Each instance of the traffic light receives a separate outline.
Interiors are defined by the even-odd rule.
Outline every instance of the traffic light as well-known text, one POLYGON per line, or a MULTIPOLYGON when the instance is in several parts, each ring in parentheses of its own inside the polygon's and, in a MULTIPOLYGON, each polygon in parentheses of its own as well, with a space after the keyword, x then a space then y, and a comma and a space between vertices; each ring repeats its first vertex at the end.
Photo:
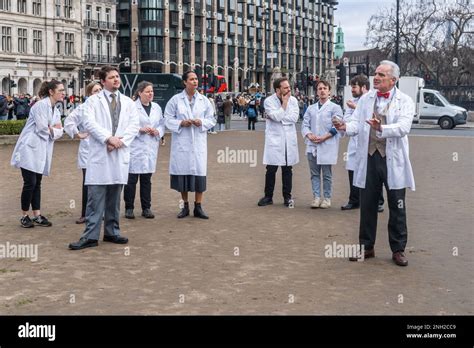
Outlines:
POLYGON ((337 85, 339 86, 343 86, 345 85, 346 75, 346 69, 345 67, 342 63, 338 65, 336 69, 337 75, 337 85))
POLYGON ((75 81, 74 76, 68 86, 68 88, 73 89, 74 91, 75 87, 75 81))

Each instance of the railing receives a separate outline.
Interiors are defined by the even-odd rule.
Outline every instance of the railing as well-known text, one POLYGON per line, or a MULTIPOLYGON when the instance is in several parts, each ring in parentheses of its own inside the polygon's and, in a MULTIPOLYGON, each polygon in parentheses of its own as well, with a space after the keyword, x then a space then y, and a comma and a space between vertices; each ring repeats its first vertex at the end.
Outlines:
POLYGON ((86 19, 85 21, 84 19, 84 25, 85 27, 94 28, 107 29, 112 30, 116 30, 116 23, 109 22, 103 21, 99 21, 90 19, 86 19))
POLYGON ((142 61, 153 60, 158 60, 163 61, 163 53, 161 52, 142 52, 141 55, 141 59, 142 61))
POLYGON ((84 56, 84 60, 87 62, 92 63, 118 63, 119 61, 118 57, 103 55, 95 55, 87 54, 84 56))

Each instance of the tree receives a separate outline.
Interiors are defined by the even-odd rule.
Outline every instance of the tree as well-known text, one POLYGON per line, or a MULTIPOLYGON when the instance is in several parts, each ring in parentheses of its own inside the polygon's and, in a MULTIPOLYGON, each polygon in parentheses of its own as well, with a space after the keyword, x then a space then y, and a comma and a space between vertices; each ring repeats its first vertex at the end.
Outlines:
MULTIPOLYGON (((472 26, 473 12, 471 8, 471 0, 444 1, 436 0, 400 0, 400 33, 399 40, 402 59, 400 68, 403 74, 407 74, 423 76, 428 75, 442 84, 473 84, 472 68, 473 44, 472 26)), ((366 46, 380 49, 388 56, 394 56, 396 33, 396 3, 392 7, 383 9, 369 19, 367 31, 366 46)))

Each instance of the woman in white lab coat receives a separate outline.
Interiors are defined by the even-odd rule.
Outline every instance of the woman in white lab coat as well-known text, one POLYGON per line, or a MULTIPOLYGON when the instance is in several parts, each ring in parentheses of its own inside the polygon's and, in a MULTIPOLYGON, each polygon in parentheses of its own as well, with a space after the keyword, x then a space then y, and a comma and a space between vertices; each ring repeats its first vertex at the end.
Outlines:
POLYGON ((63 134, 63 128, 61 122, 59 110, 55 106, 57 102, 63 101, 65 94, 64 86, 60 81, 53 80, 43 82, 38 94, 42 99, 36 103, 31 109, 29 116, 16 144, 11 160, 11 165, 21 169, 24 182, 21 198, 22 217, 20 220, 21 226, 25 228, 30 228, 36 225, 45 227, 49 227, 53 224, 40 213, 41 191, 41 183, 43 175, 48 176, 50 173, 54 141, 60 138, 63 134), (28 214, 31 205, 34 217, 31 220, 28 214))
POLYGON ((208 220, 208 217, 202 209, 201 205, 203 194, 206 189, 207 161, 207 131, 215 125, 214 110, 209 100, 204 96, 197 92, 198 82, 197 75, 192 71, 187 71, 182 77, 185 88, 182 92, 174 96, 167 104, 165 110, 165 125, 172 133, 170 160, 170 174, 171 188, 181 193, 181 198, 185 202, 177 218, 183 218, 189 215, 188 192, 195 192, 195 199, 194 216, 208 220))
MULTIPOLYGON (((82 200, 81 217, 75 222, 79 224, 85 223, 85 216, 87 201, 87 187, 84 183, 85 181, 87 162, 87 158, 89 150, 89 134, 85 131, 83 122, 84 118, 83 111, 84 113, 84 104, 82 104, 67 116, 64 122, 64 131, 72 138, 76 138, 80 139, 80 143, 78 151, 78 167, 83 171, 82 196, 82 200)), ((87 97, 99 93, 102 89, 100 82, 92 82, 86 86, 85 93, 87 97)))
POLYGON ((154 97, 153 84, 147 81, 143 81, 139 83, 135 94, 136 98, 136 106, 139 114, 140 122, 140 126, 139 135, 132 141, 130 152, 130 162, 128 182, 124 190, 125 210, 125 217, 131 219, 135 218, 133 211, 137 183, 140 179, 140 196, 142 212, 142 216, 146 218, 155 218, 151 210, 151 178, 156 169, 156 165, 159 148, 160 139, 164 134, 164 122, 161 107, 156 103, 152 102, 154 97))

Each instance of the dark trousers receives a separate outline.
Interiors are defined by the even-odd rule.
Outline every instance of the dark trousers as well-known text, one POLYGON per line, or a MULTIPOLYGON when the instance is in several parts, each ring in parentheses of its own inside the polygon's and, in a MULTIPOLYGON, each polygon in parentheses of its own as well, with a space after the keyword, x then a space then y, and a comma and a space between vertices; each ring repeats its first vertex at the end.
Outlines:
POLYGON ((134 203, 136 192, 136 186, 140 178, 140 198, 142 210, 150 209, 151 205, 151 181, 152 173, 142 174, 132 174, 130 173, 128 177, 128 181, 125 187, 124 191, 125 209, 134 209, 134 203))
MULTIPOLYGON (((353 185, 353 177, 354 171, 348 170, 349 179, 350 187, 350 192, 349 199, 348 203, 351 204, 358 206, 360 205, 360 188, 357 187, 353 185)), ((379 204, 380 205, 384 205, 383 189, 380 191, 379 204)))
MULTIPOLYGON (((282 191, 284 199, 291 199, 292 183, 292 166, 281 166, 282 172, 282 191)), ((276 173, 278 169, 278 166, 270 165, 266 165, 265 188, 265 196, 272 198, 274 190, 275 184, 276 173)))
POLYGON ((29 211, 31 205, 32 210, 40 210, 41 192, 41 187, 42 175, 28 170, 23 168, 21 168, 22 175, 24 183, 21 195, 21 207, 22 211, 29 211))
POLYGON ((256 118, 248 118, 248 130, 251 130, 251 126, 252 126, 252 130, 256 130, 255 129, 256 118))
POLYGON ((374 247, 376 236, 379 199, 384 185, 387 192, 387 198, 389 209, 389 220, 388 225, 389 241, 392 252, 404 251, 407 243, 406 208, 405 199, 405 189, 391 190, 388 188, 387 177, 387 169, 386 158, 383 158, 377 150, 373 156, 368 155, 367 164, 367 173, 365 189, 360 189, 360 226, 359 237, 360 243, 364 245, 365 250, 370 250, 374 247))
POLYGON ((81 238, 98 240, 100 235, 100 230, 102 223, 102 219, 104 219, 104 235, 111 236, 119 236, 120 234, 119 220, 120 214, 120 199, 123 185, 117 184, 112 185, 89 185, 88 190, 88 200, 86 212, 86 226, 81 238))
POLYGON ((81 217, 85 217, 86 212, 87 200, 88 186, 85 185, 86 169, 82 169, 83 174, 82 193, 82 204, 81 217))

